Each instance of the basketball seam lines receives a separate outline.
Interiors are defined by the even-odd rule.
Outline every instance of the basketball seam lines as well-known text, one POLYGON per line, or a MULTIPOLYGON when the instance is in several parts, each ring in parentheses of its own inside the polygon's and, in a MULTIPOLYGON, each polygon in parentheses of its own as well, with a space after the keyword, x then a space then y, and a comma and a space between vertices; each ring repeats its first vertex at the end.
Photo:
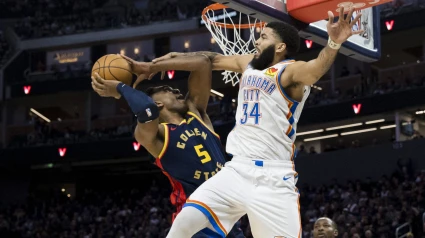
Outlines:
MULTIPOLYGON (((106 79, 105 68, 104 66, 103 71, 103 77, 105 77, 106 79)), ((106 60, 108 56, 107 54, 104 60, 104 65, 106 65, 106 60)))
POLYGON ((108 66, 110 67, 106 66, 103 66, 92 70, 92 72, 98 69, 107 68, 116 68, 124 70, 130 73, 131 74, 133 73, 127 69, 121 67, 115 66, 108 66))

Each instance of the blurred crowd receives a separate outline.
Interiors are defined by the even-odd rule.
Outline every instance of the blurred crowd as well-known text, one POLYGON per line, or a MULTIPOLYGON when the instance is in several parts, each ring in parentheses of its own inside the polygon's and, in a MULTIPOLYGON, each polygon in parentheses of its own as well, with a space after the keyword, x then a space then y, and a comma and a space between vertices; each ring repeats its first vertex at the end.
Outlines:
POLYGON ((20 1, 7 1, 3 3, 8 11, 2 17, 12 16, 22 18, 14 26, 16 33, 23 39, 65 35, 116 28, 121 28, 148 24, 154 22, 184 20, 196 16, 200 16, 200 12, 209 2, 206 0, 199 1, 193 0, 185 0, 181 1, 171 0, 159 0, 155 1, 151 0, 137 1, 111 1, 107 2, 99 0, 54 1, 46 0, 22 0, 20 1), (31 1, 31 5, 27 3, 31 1))
POLYGON ((325 216, 333 219, 338 225, 340 237, 345 238, 390 238, 395 237, 395 229, 409 221, 412 228, 412 233, 417 237, 423 237, 425 234, 425 225, 422 220, 422 215, 425 211, 425 170, 420 171, 414 175, 412 167, 402 166, 400 171, 389 177, 384 176, 377 181, 373 181, 369 178, 362 180, 352 181, 345 184, 338 184, 336 181, 332 184, 316 187, 305 185, 300 189, 300 201, 302 214, 303 228, 303 238, 312 238, 312 230, 314 221, 321 216, 325 216))
MULTIPOLYGON (((113 192, 101 192, 87 189, 76 196, 68 197, 60 191, 43 199, 32 195, 25 204, 4 207, 0 209, 0 237, 12 238, 17 237, 59 237, 63 238, 84 237, 126 237, 163 238, 171 224, 171 215, 175 210, 170 204, 168 196, 170 187, 159 187, 154 181, 149 189, 145 190, 134 189, 130 190, 117 190, 113 192)), ((410 168, 402 166, 400 172, 394 174, 390 177, 384 176, 377 181, 373 181, 369 178, 340 184, 335 181, 331 184, 316 187, 307 185, 303 185, 300 189, 300 200, 303 229, 302 238, 312 238, 312 232, 313 224, 317 218, 324 216, 331 217, 338 225, 341 238, 395 238, 395 228, 409 221, 414 237, 420 237, 424 232, 425 225, 421 219, 425 209, 425 170, 414 174, 410 168)), ((242 217, 242 228, 247 238, 252 238, 247 217, 242 217)))
MULTIPOLYGON (((349 87, 344 90, 338 87, 338 80, 336 83, 334 92, 329 91, 324 89, 320 90, 313 88, 307 101, 306 107, 307 106, 326 105, 355 99, 375 95, 379 95, 425 87, 425 75, 417 75, 410 77, 405 74, 403 70, 400 70, 397 74, 392 77, 388 77, 383 79, 379 79, 375 77, 371 78, 366 78, 360 70, 352 73, 344 66, 339 78, 354 76, 358 76, 361 78, 361 82, 352 87, 349 87)), ((327 82, 319 81, 318 85, 320 85, 327 82)), ((345 82, 340 84, 344 86, 345 82)))

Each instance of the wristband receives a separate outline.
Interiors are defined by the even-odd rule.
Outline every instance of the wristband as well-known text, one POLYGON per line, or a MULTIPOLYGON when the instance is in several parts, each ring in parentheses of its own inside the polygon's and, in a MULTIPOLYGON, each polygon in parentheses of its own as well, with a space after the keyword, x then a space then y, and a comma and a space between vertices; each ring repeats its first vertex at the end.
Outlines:
POLYGON ((335 43, 329 36, 328 42, 328 46, 331 48, 336 50, 340 49, 341 45, 342 44, 339 44, 335 43))

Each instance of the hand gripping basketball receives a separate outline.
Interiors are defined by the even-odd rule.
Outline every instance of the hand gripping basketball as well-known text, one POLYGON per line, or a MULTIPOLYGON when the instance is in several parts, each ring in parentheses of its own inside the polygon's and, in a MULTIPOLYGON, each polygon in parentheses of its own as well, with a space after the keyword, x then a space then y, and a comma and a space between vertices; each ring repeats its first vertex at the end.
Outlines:
POLYGON ((121 96, 117 90, 116 88, 120 81, 114 80, 106 80, 99 76, 100 75, 96 72, 91 78, 92 80, 91 84, 94 91, 103 97, 113 97, 117 99, 119 99, 121 96))
POLYGON ((355 23, 360 19, 361 15, 361 13, 359 14, 350 22, 352 15, 354 11, 354 8, 350 8, 350 9, 346 17, 344 19, 344 9, 342 6, 339 10, 339 19, 338 21, 334 23, 334 16, 332 12, 328 11, 329 20, 327 24, 327 31, 329 36, 332 41, 338 44, 342 44, 344 42, 351 36, 355 34, 359 34, 363 32, 363 30, 354 31, 352 30, 355 23))

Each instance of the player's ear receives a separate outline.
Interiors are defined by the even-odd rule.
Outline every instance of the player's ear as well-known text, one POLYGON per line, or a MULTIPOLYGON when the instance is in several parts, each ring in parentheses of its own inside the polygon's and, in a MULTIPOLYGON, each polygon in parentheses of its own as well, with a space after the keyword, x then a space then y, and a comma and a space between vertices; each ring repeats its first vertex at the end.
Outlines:
POLYGON ((275 51, 278 53, 283 53, 286 49, 286 44, 284 43, 277 43, 275 47, 275 51))
POLYGON ((164 106, 164 104, 160 101, 155 101, 155 103, 158 107, 160 111, 164 106))

